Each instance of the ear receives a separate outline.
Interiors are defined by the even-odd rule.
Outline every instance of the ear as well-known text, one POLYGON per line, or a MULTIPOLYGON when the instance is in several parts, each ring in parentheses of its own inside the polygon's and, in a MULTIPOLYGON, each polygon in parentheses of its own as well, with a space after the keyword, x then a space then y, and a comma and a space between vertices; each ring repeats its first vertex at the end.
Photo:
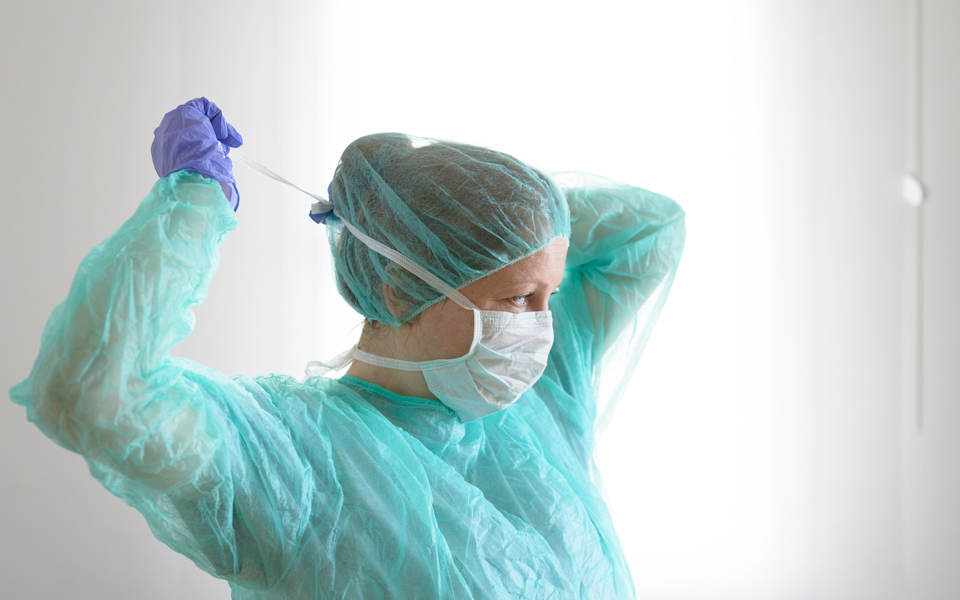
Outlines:
POLYGON ((396 281, 401 279, 397 276, 402 267, 390 261, 385 267, 387 277, 384 279, 382 291, 387 310, 395 317, 399 317, 410 309, 409 299, 404 299, 403 292, 390 285, 387 281, 396 281))
POLYGON ((399 299, 394 288, 385 282, 383 284, 383 297, 388 311, 395 317, 399 318, 400 315, 408 309, 408 305, 399 299))

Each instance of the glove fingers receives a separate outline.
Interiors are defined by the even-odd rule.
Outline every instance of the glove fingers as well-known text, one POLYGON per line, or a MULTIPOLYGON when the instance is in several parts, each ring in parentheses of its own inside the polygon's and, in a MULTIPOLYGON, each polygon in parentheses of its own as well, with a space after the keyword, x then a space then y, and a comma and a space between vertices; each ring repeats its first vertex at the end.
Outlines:
POLYGON ((226 146, 234 148, 241 146, 243 142, 242 137, 233 126, 227 122, 218 106, 213 102, 203 97, 188 102, 202 112, 211 123, 217 139, 226 146))
POLYGON ((233 126, 226 122, 221 116, 219 116, 221 126, 219 128, 216 121, 213 121, 214 128, 217 133, 217 139, 228 148, 235 148, 240 147, 243 143, 242 137, 233 126))

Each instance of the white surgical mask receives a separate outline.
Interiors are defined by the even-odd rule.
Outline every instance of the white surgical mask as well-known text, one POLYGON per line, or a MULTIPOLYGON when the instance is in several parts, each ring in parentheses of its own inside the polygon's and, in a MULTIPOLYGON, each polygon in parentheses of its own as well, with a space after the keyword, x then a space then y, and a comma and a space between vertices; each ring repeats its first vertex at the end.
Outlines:
POLYGON ((474 333, 470 349, 467 354, 459 358, 412 362, 378 356, 356 349, 353 355, 356 360, 385 368, 408 371, 422 371, 429 389, 442 403, 454 410, 465 423, 483 417, 510 406, 542 376, 553 341, 552 315, 550 311, 518 313, 482 311, 472 306, 468 309, 473 311, 474 333))

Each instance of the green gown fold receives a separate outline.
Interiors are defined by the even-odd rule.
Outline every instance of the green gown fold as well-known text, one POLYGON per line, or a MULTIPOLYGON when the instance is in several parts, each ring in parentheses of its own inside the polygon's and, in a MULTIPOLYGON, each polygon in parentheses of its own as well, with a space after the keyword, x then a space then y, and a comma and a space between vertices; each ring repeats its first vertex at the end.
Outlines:
POLYGON ((564 281, 551 302, 557 336, 545 375, 512 407, 466 425, 439 401, 404 397, 356 378, 229 377, 168 353, 192 331, 194 307, 203 300, 219 261, 219 247, 237 221, 217 182, 183 170, 158 181, 132 218, 83 260, 66 300, 54 310, 44 330, 40 353, 29 377, 10 391, 13 401, 26 407, 28 418, 58 444, 85 457, 94 476, 109 490, 142 513, 156 537, 215 576, 228 579, 236 599, 511 598, 632 598, 633 583, 593 471, 595 434, 620 396, 662 307, 677 268, 684 240, 683 211, 668 198, 598 177, 572 173, 555 175, 571 207, 572 231, 564 281))

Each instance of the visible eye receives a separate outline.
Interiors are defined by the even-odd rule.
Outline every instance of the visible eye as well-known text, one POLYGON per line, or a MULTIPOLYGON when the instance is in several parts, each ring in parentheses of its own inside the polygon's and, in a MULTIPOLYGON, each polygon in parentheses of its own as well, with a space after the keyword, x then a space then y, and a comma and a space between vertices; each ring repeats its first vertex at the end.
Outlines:
MULTIPOLYGON (((542 292, 533 291, 529 293, 506 298, 501 301, 519 310, 526 310, 532 301, 532 299, 542 292)), ((559 292, 559 288, 552 290, 549 294, 549 296, 553 296, 559 292)))

